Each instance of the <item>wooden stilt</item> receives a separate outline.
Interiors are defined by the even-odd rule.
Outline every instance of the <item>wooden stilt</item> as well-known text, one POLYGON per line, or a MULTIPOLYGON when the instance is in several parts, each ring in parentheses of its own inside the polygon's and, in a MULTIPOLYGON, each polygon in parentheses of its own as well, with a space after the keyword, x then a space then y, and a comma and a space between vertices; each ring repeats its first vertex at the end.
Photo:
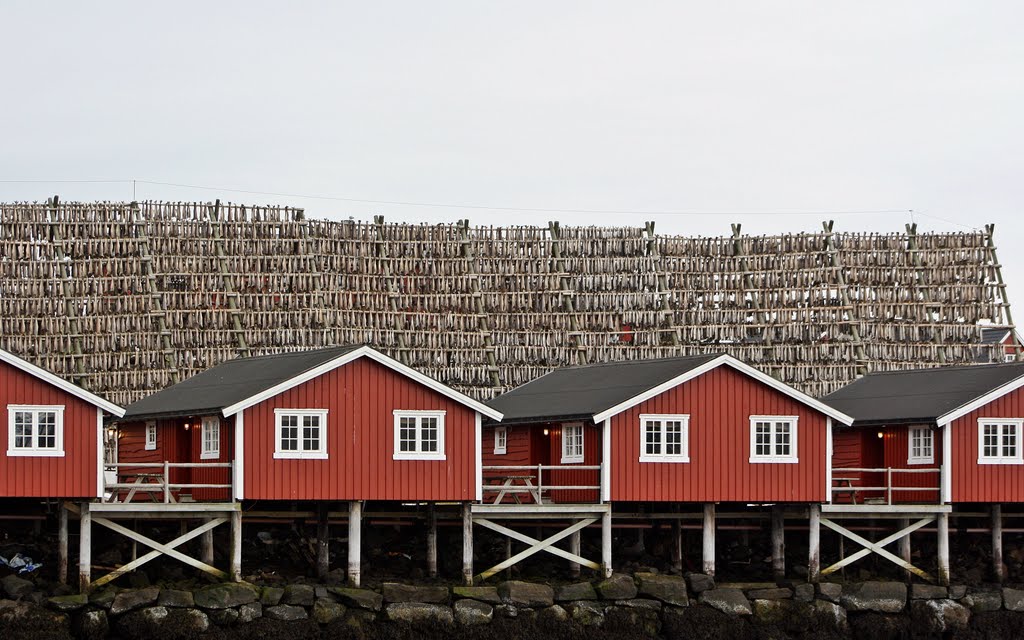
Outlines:
POLYGON ((349 585, 353 587, 359 587, 361 583, 361 536, 362 502, 352 500, 349 504, 348 539, 348 573, 347 577, 349 585))
POLYGON ((773 575, 776 580, 782 580, 785 576, 785 554, 784 531, 784 509, 779 505, 772 506, 771 517, 771 529, 772 563, 773 575))
POLYGON ((433 578, 437 576, 437 523, 435 507, 435 503, 431 502, 427 508, 427 569, 429 577, 433 578))
POLYGON ((681 520, 676 519, 672 521, 672 532, 671 555, 672 569, 676 572, 682 572, 682 548, 683 548, 681 520))
POLYGON ((610 504, 609 509, 602 514, 602 555, 601 566, 604 577, 610 577, 612 573, 612 518, 610 504))
MULTIPOLYGON (((506 549, 505 556, 506 561, 511 559, 513 556, 513 552, 512 537, 506 537, 505 540, 506 549)), ((506 570, 506 576, 508 579, 512 579, 512 564, 510 564, 506 570)))
POLYGON ((79 586, 80 592, 84 592, 88 591, 91 581, 91 516, 89 508, 89 503, 82 503, 80 515, 79 565, 79 586))
POLYGON ((463 544, 463 581, 468 587, 473 584, 473 527, 471 508, 471 503, 465 502, 462 506, 463 544))
POLYGON ((712 576, 715 574, 715 531, 716 507, 714 503, 705 503, 703 506, 703 539, 702 562, 702 569, 705 574, 712 576))
MULTIPOLYGON (((213 530, 211 529, 203 534, 201 538, 202 549, 201 552, 201 561, 210 565, 214 565, 214 547, 213 530)), ((133 561, 135 558, 135 544, 133 540, 133 561)), ((203 518, 204 523, 210 522, 212 518, 203 518)))
POLYGON ((1003 560, 1003 521, 1001 504, 993 504, 991 508, 991 522, 992 544, 993 551, 992 556, 994 575, 997 581, 1001 583, 1005 580, 1006 574, 1005 566, 1003 560))
MULTIPOLYGON (((581 533, 577 531, 570 536, 570 552, 578 556, 581 552, 581 533)), ((579 578, 581 569, 579 563, 572 560, 569 564, 570 576, 574 578, 579 578)))
POLYGON ((328 509, 326 504, 322 503, 318 505, 317 514, 317 575, 322 580, 326 578, 329 571, 330 557, 328 509))
POLYGON ((821 508, 819 504, 811 504, 809 507, 809 527, 808 542, 809 546, 808 569, 808 582, 818 582, 820 577, 820 524, 821 508))
MULTIPOLYGON (((909 565, 911 561, 912 552, 910 534, 899 539, 898 546, 899 555, 902 560, 909 565)), ((899 519, 899 526, 901 530, 906 529, 910 526, 910 519, 906 518, 899 519)), ((912 572, 908 569, 904 570, 905 577, 908 581, 911 580, 912 572)))
POLYGON ((242 579, 241 555, 242 547, 242 515, 240 510, 231 511, 231 536, 230 555, 229 574, 231 579, 236 582, 240 582, 242 579))
POLYGON ((939 513, 937 519, 937 523, 938 539, 937 543, 938 565, 938 580, 939 584, 946 585, 950 584, 949 561, 949 537, 948 533, 949 517, 949 513, 939 513))
POLYGON ((67 585, 68 579, 68 512, 62 501, 58 509, 58 573, 59 583, 67 585))

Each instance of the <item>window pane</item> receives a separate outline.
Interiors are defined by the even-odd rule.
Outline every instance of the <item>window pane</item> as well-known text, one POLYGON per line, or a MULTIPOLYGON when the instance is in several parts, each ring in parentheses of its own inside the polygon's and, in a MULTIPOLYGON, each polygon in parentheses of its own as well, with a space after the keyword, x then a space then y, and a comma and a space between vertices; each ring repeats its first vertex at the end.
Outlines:
POLYGON ((437 452, 438 448, 438 422, 437 418, 431 417, 423 417, 421 420, 421 452, 437 452))
POLYGON ((791 452, 790 440, 791 434, 789 423, 783 422, 776 422, 775 440, 776 440, 775 452, 777 456, 789 456, 791 452))
POLYGON ((283 451, 296 451, 298 448, 298 415, 281 415, 281 438, 280 449, 283 451))
POLYGON ((667 421, 665 424, 665 453, 668 455, 682 455, 682 421, 667 421))
POLYGON ((303 451, 318 451, 320 448, 320 417, 315 415, 307 415, 303 417, 303 451))
POLYGON ((766 422, 757 422, 755 425, 755 456, 771 456, 771 424, 766 422))
POLYGON ((661 453, 661 439, 660 422, 656 421, 647 421, 645 427, 645 453, 648 455, 657 455, 661 453))
POLYGON ((56 413, 51 411, 38 412, 38 437, 37 439, 39 448, 43 448, 52 449, 56 448, 56 413))
POLYGON ((400 427, 399 432, 399 452, 416 452, 416 422, 414 417, 401 417, 399 423, 400 427))
POLYGON ((29 448, 33 446, 32 439, 32 414, 28 412, 19 411, 15 413, 15 448, 29 448))

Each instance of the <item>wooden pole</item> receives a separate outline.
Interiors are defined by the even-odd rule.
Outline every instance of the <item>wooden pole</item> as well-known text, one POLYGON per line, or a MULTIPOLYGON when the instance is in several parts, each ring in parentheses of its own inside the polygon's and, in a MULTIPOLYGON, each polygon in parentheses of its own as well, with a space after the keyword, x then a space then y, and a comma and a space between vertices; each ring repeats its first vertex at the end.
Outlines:
POLYGON ((89 508, 89 503, 82 503, 80 515, 79 565, 79 588, 82 593, 88 591, 91 581, 91 514, 89 508))
POLYGON ((608 509, 602 514, 602 557, 601 566, 604 577, 610 577, 612 573, 612 521, 611 506, 608 505, 608 509))
POLYGON ((771 529, 772 563, 773 575, 775 580, 783 580, 785 576, 785 554, 784 531, 784 513, 783 508, 779 505, 772 506, 771 517, 771 529))
POLYGON ((808 537, 809 547, 808 570, 808 582, 818 582, 820 575, 820 522, 821 508, 819 504, 811 504, 809 507, 809 533, 808 537))
MULTIPOLYGON (((912 552, 910 534, 908 534, 900 538, 898 542, 898 549, 900 557, 905 563, 910 564, 912 552)), ((910 520, 907 518, 903 518, 898 521, 901 530, 907 529, 910 525, 910 520)), ((904 573, 907 580, 911 580, 912 572, 905 570, 904 573)))
POLYGON ((672 535, 671 556, 672 568, 674 572, 682 572, 682 528, 680 519, 676 519, 672 521, 672 535))
POLYGON ((347 577, 349 585, 353 587, 359 587, 361 583, 361 536, 362 502, 352 500, 349 504, 348 561, 348 573, 347 577))
POLYGON ((232 581, 239 582, 242 580, 241 556, 242 548, 242 514, 240 510, 235 510, 231 512, 231 539, 230 552, 229 575, 232 581))
POLYGON ((462 506, 463 544, 463 566, 462 571, 464 584, 471 587, 473 583, 473 538, 471 502, 464 502, 462 506))
POLYGON ((1004 581, 1006 576, 1005 566, 1003 562, 1003 521, 1001 504, 993 504, 991 508, 991 522, 992 542, 993 552, 992 557, 994 574, 996 579, 1000 583, 1004 581))
POLYGON ((939 513, 937 519, 937 523, 938 539, 937 543, 938 561, 938 580, 939 584, 946 585, 950 584, 949 561, 949 513, 939 513))
MULTIPOLYGON (((581 554, 581 535, 579 531, 577 531, 570 535, 570 552, 578 556, 581 554)), ((570 576, 577 579, 580 575, 581 568, 579 562, 570 562, 569 565, 570 576)))
POLYGON ((323 503, 319 503, 317 511, 317 575, 322 580, 326 578, 329 572, 330 556, 329 537, 330 533, 329 526, 327 505, 323 503))
POLYGON ((706 575, 715 576, 715 532, 716 508, 714 503, 704 503, 703 508, 703 537, 702 564, 703 571, 706 575))
POLYGON ((438 572, 437 565, 437 520, 436 516, 435 503, 430 502, 427 508, 427 568, 429 577, 435 578, 438 572))
MULTIPOLYGON (((214 565, 214 545, 213 530, 211 529, 202 534, 201 541, 202 550, 201 551, 201 561, 210 565, 214 565)), ((203 518, 204 523, 210 522, 211 518, 203 518)), ((135 554, 133 544, 133 560, 135 554)))
POLYGON ((62 501, 58 509, 58 574, 59 582, 66 585, 68 581, 68 512, 62 501))

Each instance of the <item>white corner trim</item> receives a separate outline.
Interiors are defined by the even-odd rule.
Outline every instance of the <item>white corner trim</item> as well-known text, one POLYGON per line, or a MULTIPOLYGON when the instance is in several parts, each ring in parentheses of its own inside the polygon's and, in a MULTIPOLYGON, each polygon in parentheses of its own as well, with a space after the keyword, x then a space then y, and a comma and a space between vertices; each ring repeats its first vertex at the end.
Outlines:
POLYGON ((952 502, 952 484, 951 479, 952 475, 951 454, 952 441, 951 430, 951 423, 939 423, 939 426, 942 430, 943 439, 942 456, 942 464, 940 473, 942 501, 947 504, 952 502))
POLYGON ((474 418, 474 439, 475 453, 474 457, 475 461, 475 489, 474 494, 476 502, 482 502, 483 498, 482 473, 483 460, 482 451, 482 415, 476 411, 474 418))
POLYGON ((936 419, 936 423, 940 425, 950 423, 995 400, 1024 386, 1024 375, 1013 380, 941 416, 936 419))
POLYGON ((102 499, 104 495, 104 456, 105 444, 103 418, 104 410, 98 406, 96 408, 96 423, 97 471, 96 478, 97 482, 96 489, 96 497, 102 499))
POLYGON ((367 357, 426 386, 439 393, 475 410, 496 421, 501 421, 503 414, 385 355, 367 346, 362 346, 301 374, 223 409, 222 413, 225 418, 243 410, 360 358, 367 357))
POLYGON ((235 430, 235 448, 232 472, 233 473, 234 499, 240 501, 244 499, 244 469, 245 449, 244 411, 241 411, 235 415, 234 432, 235 430))
POLYGON ((662 393, 699 376, 722 365, 727 365, 749 376, 845 425, 853 425, 853 418, 744 363, 728 354, 723 354, 710 361, 599 413, 593 415, 593 422, 599 423, 662 393))
POLYGON ((603 422, 602 439, 601 493, 603 502, 611 502, 611 441, 612 437, 611 428, 611 419, 608 419, 603 422))
POLYGON ((825 466, 826 464, 825 475, 826 477, 824 503, 828 504, 832 502, 832 488, 833 482, 832 478, 833 474, 832 466, 833 446, 833 429, 832 420, 830 417, 826 419, 826 455, 825 466))
POLYGON ((122 417, 126 410, 81 388, 0 348, 0 360, 55 386, 62 390, 106 411, 117 417, 122 417))

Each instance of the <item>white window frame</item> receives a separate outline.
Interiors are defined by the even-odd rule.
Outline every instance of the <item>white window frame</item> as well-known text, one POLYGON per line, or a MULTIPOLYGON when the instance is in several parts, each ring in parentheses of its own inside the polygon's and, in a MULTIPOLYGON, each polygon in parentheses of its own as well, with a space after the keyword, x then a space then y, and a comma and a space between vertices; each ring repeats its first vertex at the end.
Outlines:
POLYGON ((507 454, 507 446, 508 428, 503 426, 499 426, 494 428, 494 447, 493 454, 507 454))
MULTIPOLYGON (((12 404, 7 406, 8 414, 8 442, 7 455, 13 457, 64 457, 65 453, 64 449, 63 416, 65 407, 61 405, 20 405, 12 404), (19 412, 28 412, 32 414, 33 440, 33 447, 15 447, 15 414, 19 412), (54 412, 55 416, 55 426, 54 430, 55 442, 55 447, 38 447, 38 413, 54 412)), ((99 442, 97 446, 103 446, 99 442)))
POLYGON ((659 462, 686 463, 690 462, 689 453, 689 414, 641 414, 639 418, 640 446, 639 462, 659 462), (678 455, 665 453, 666 441, 666 422, 681 422, 681 451, 678 455), (660 422, 660 454, 647 454, 647 424, 650 420, 660 422))
POLYGON ((393 460, 446 460, 445 449, 445 421, 446 411, 428 410, 393 410, 393 435, 394 433, 393 460), (416 429, 415 451, 400 451, 400 427, 402 418, 416 418, 416 429), (424 418, 437 418, 437 451, 424 452, 420 450, 422 446, 422 434, 423 428, 422 423, 424 418))
POLYGON ((912 465, 933 464, 935 459, 934 455, 935 447, 935 435, 934 430, 926 426, 910 426, 908 429, 908 465, 912 465), (926 448, 929 454, 914 456, 914 441, 917 436, 927 437, 920 443, 923 452, 926 448))
POLYGON ((1009 363, 1016 362, 1016 355, 1012 353, 1004 353, 1003 360, 1004 363, 1009 363))
POLYGON ((562 425, 560 434, 561 446, 561 464, 571 464, 584 462, 585 458, 585 429, 583 423, 569 423, 562 425), (579 453, 569 453, 567 446, 568 441, 566 434, 566 429, 579 429, 579 453))
POLYGON ((798 416, 772 415, 751 415, 749 419, 750 441, 750 463, 782 463, 793 464, 799 462, 798 453, 798 416), (770 442, 773 451, 777 445, 775 423, 788 422, 790 426, 790 455, 756 455, 756 425, 760 422, 767 422, 772 423, 770 442))
MULTIPOLYGON (((978 465, 985 465, 999 464, 1004 465, 1019 465, 1024 464, 1024 442, 1022 442, 1024 419, 1018 418, 978 418, 978 465), (1003 426, 1013 426, 1016 438, 1016 454, 1012 456, 984 456, 984 436, 985 426, 995 425, 999 426, 998 437, 1001 441, 1004 435, 1003 426)), ((1001 442, 997 447, 1002 448, 1001 442)))
POLYGON ((274 459, 328 459, 327 439, 328 409, 297 409, 275 408, 275 451, 273 455, 274 459), (307 450, 302 448, 304 444, 302 418, 308 416, 315 416, 319 418, 319 447, 314 450, 307 450), (298 416, 297 450, 282 450, 282 419, 286 416, 298 416))
POLYGON ((157 425, 156 421, 147 421, 145 424, 144 437, 145 435, 145 450, 156 450, 157 448, 158 437, 157 432, 157 425))
POLYGON ((220 458, 220 444, 221 426, 220 419, 215 416, 206 416, 201 419, 200 428, 200 459, 206 460, 220 458), (207 438, 207 431, 211 431, 216 437, 207 438), (207 448, 208 443, 212 443, 217 448, 207 448))

